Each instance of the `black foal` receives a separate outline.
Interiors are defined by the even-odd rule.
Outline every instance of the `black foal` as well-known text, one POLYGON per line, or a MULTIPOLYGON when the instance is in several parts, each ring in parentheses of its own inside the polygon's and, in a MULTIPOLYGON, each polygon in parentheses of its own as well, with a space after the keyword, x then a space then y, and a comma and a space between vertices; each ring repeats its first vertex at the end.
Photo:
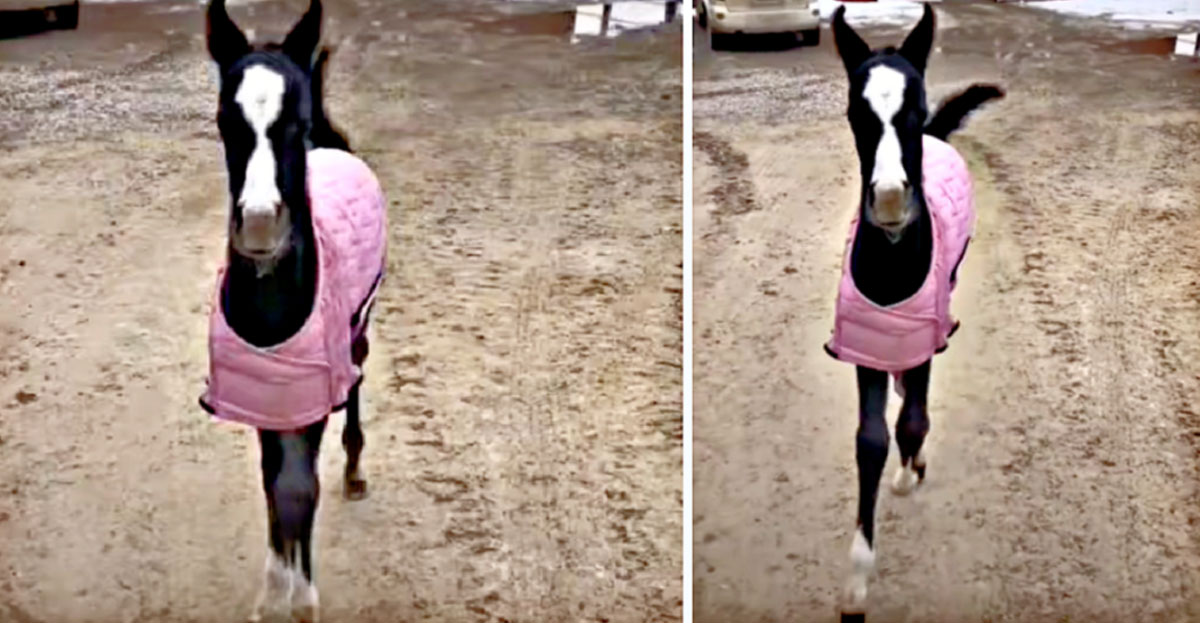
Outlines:
POLYGON ((831 27, 850 82, 848 115, 860 162, 861 186, 860 207, 839 290, 837 322, 833 338, 825 348, 831 355, 856 364, 859 404, 859 424, 856 440, 859 492, 857 527, 851 548, 852 573, 843 607, 844 621, 864 616, 868 580, 876 559, 875 507, 890 442, 886 414, 890 376, 903 400, 895 430, 901 465, 892 482, 893 493, 909 494, 925 477, 926 462, 921 450, 930 428, 927 400, 932 356, 941 350, 956 327, 949 313, 949 299, 974 226, 974 209, 966 163, 944 140, 981 104, 1004 94, 995 86, 975 85, 946 101, 931 118, 926 109, 924 77, 935 29, 933 10, 926 4, 923 17, 899 48, 871 49, 845 22, 845 8, 836 10, 831 27))
MULTIPOLYGON (((225 10, 224 0, 212 0, 208 10, 208 47, 222 74, 218 119, 228 168, 231 199, 227 266, 220 290, 220 309, 230 330, 249 346, 269 354, 305 331, 318 305, 318 264, 324 256, 318 246, 307 185, 309 154, 320 147, 350 152, 346 138, 326 119, 321 90, 328 51, 318 49, 322 4, 315 0, 281 45, 251 46, 225 10)), ((314 622, 318 615, 318 595, 313 577, 312 535, 320 493, 317 458, 329 411, 299 429, 257 425, 264 491, 268 508, 270 553, 266 563, 265 583, 250 618, 258 621, 266 610, 288 609, 302 621, 314 622)), ((345 497, 355 500, 365 497, 368 485, 358 470, 364 441, 360 420, 360 379, 346 391, 344 405, 323 404, 331 410, 345 408, 346 418, 342 439, 347 458, 343 479, 345 497)), ((312 364, 307 360, 292 368, 287 364, 268 363, 266 383, 250 392, 276 396, 294 389, 291 385, 274 385, 276 377, 301 378, 299 389, 319 393, 331 377, 311 376, 312 364)), ((349 359, 360 372, 368 354, 367 330, 371 301, 382 274, 382 266, 370 293, 350 319, 349 359)), ((338 289, 344 284, 332 281, 324 287, 338 289)), ((340 316, 324 311, 323 321, 340 316)))

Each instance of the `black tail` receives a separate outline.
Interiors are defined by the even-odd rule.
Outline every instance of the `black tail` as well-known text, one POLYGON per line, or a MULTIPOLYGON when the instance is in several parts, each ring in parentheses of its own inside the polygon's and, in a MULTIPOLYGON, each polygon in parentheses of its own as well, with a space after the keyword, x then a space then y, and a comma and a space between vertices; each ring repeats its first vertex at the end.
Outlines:
POLYGON ((943 101, 924 129, 924 133, 944 141, 954 132, 960 129, 967 116, 977 108, 990 100, 1003 98, 1005 94, 999 86, 975 84, 965 90, 943 101))
POLYGON ((332 125, 325 114, 323 99, 324 94, 323 89, 324 73, 330 54, 329 48, 321 48, 313 68, 311 79, 313 110, 313 125, 310 135, 313 148, 326 147, 352 152, 349 144, 343 133, 332 125))

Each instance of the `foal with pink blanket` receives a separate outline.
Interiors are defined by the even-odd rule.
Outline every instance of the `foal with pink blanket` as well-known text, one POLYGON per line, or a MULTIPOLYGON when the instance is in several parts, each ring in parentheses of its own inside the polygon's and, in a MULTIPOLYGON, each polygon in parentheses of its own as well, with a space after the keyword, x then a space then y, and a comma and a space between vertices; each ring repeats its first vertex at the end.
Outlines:
POLYGON ((922 18, 899 47, 872 48, 846 23, 844 6, 834 13, 831 29, 849 81, 847 117, 858 154, 861 198, 845 250, 837 294, 832 338, 824 345, 828 353, 855 366, 858 406, 855 450, 859 487, 856 527, 850 549, 852 567, 842 604, 843 621, 863 620, 869 579, 877 560, 875 522, 880 482, 892 441, 887 420, 888 388, 892 380, 903 399, 894 428, 901 463, 890 488, 897 495, 908 495, 925 479, 927 465, 923 447, 930 425, 928 398, 932 357, 946 348, 948 339, 958 326, 950 311, 951 294, 975 224, 972 181, 964 159, 946 141, 972 111, 988 101, 1002 97, 1004 91, 992 85, 974 85, 944 101, 931 115, 926 105, 925 74, 936 30, 934 10, 926 3, 922 18))

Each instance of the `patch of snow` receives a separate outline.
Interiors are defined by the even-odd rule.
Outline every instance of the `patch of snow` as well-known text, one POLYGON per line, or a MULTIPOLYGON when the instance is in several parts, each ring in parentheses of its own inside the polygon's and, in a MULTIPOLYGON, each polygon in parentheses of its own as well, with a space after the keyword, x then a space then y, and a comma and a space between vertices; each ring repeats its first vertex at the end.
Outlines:
POLYGON ((602 27, 602 5, 597 4, 577 7, 574 24, 574 36, 600 36, 602 27))
POLYGON ((1200 22, 1200 0, 1052 0, 1029 3, 1029 7, 1072 15, 1087 17, 1098 17, 1110 19, 1128 27, 1139 28, 1159 27, 1168 28, 1184 24, 1200 22))
MULTIPOLYGON (((625 32, 646 28, 664 23, 666 18, 666 2, 662 0, 650 1, 629 1, 612 3, 606 37, 615 37, 625 32)), ((576 12, 574 36, 601 36, 603 4, 588 4, 577 7, 576 12)))
POLYGON ((609 36, 615 36, 621 32, 643 28, 664 23, 666 16, 666 3, 661 1, 657 2, 647 1, 638 1, 634 2, 623 2, 613 4, 609 27, 609 36))
MULTIPOLYGON (((168 13, 173 12, 181 12, 194 9, 195 6, 207 6, 209 0, 179 0, 173 4, 174 5, 164 10, 158 12, 168 13)), ((129 3, 166 3, 161 0, 80 0, 82 4, 106 4, 129 3)), ((227 6, 236 7, 236 6, 266 1, 264 0, 226 0, 227 6)), ((64 3, 69 3, 71 0, 54 0, 53 4, 64 3)))
POLYGON ((873 2, 843 2, 836 0, 819 0, 819 8, 822 19, 828 21, 839 6, 846 6, 846 20, 851 26, 872 25, 912 25, 921 17, 923 10, 922 3, 910 0, 880 0, 873 2))

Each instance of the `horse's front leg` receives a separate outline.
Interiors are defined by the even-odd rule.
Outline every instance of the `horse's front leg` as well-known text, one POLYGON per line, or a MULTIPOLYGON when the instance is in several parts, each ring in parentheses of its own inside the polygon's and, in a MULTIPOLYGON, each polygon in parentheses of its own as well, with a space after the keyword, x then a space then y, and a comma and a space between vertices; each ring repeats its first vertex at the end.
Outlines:
POLYGON ((902 373, 901 381, 906 389, 900 414, 896 424, 896 437, 900 452, 901 464, 896 473, 892 483, 892 491, 898 495, 907 495, 924 479, 926 465, 925 458, 921 450, 929 428, 927 401, 931 362, 927 361, 921 365, 902 373))
POLYGON ((267 501, 270 537, 270 550, 267 557, 264 582, 250 619, 257 622, 265 615, 288 612, 293 618, 303 623, 316 623, 319 612, 319 598, 314 579, 311 541, 319 497, 319 482, 317 470, 320 443, 327 420, 323 419, 301 430, 283 432, 259 430, 259 439, 262 452, 263 483, 267 501))
POLYGON ((868 580, 875 565, 875 514, 878 489, 887 455, 890 441, 885 415, 887 401, 888 373, 859 366, 857 370, 859 401, 859 424, 856 440, 856 455, 859 483, 859 499, 857 525, 850 553, 852 569, 842 609, 843 620, 852 620, 865 612, 868 580))
POLYGON ((294 578, 288 563, 288 549, 285 545, 284 533, 277 510, 273 493, 283 462, 283 448, 279 432, 259 429, 258 436, 260 449, 262 482, 267 506, 269 547, 265 562, 263 582, 248 621, 255 622, 261 621, 265 615, 269 616, 290 607, 294 578))

